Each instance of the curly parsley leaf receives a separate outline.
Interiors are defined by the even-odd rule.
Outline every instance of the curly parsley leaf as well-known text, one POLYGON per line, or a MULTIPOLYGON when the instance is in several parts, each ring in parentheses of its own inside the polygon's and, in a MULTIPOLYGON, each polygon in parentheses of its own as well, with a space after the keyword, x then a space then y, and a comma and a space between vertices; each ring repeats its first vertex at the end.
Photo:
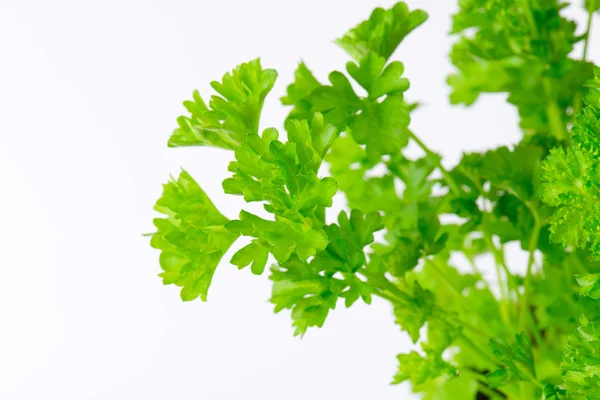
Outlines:
POLYGON ((600 68, 596 68, 596 80, 592 81, 587 85, 593 90, 586 97, 587 105, 582 112, 576 119, 572 131, 572 139, 573 145, 565 150, 560 147, 553 149, 542 165, 542 200, 551 206, 558 208, 550 220, 551 239, 565 247, 577 247, 590 249, 597 258, 600 253, 600 199, 600 164, 598 157, 600 150, 600 99, 597 88, 596 83, 600 78, 600 68))
POLYGON ((360 297, 367 303, 371 302, 372 289, 355 274, 366 262, 365 247, 374 241, 373 233, 382 229, 381 218, 377 213, 366 215, 354 209, 349 218, 345 211, 339 214, 338 223, 324 227, 329 241, 325 250, 318 252, 311 261, 302 260, 294 256, 277 266, 273 266, 270 278, 273 282, 273 289, 271 301, 275 306, 275 312, 290 308, 296 335, 303 335, 310 326, 322 327, 330 309, 334 309, 339 298, 344 298, 346 307, 350 307, 360 297))
POLYGON ((161 251, 160 264, 164 272, 160 274, 165 284, 173 284, 182 287, 181 298, 186 301, 200 297, 202 301, 206 301, 209 287, 216 268, 224 254, 238 236, 225 230, 224 226, 229 221, 216 208, 205 193, 196 182, 186 171, 182 171, 178 179, 165 184, 162 196, 156 203, 155 209, 167 217, 158 218, 153 221, 158 231, 152 236, 151 245, 161 251))
POLYGON ((565 125, 573 119, 569 109, 576 107, 582 96, 581 86, 592 74, 592 63, 568 58, 574 45, 583 38, 575 34, 575 24, 562 15, 564 4, 558 0, 516 2, 491 0, 460 1, 460 10, 453 18, 453 32, 462 36, 453 48, 451 58, 458 71, 447 79, 452 88, 451 101, 456 104, 472 104, 483 93, 509 93, 508 101, 517 107, 521 118, 521 127, 528 132, 536 132, 554 136, 560 139, 566 139, 565 125))
POLYGON ((196 90, 193 95, 193 100, 184 102, 185 106, 191 116, 180 116, 177 120, 179 126, 173 133, 169 141, 169 147, 192 146, 210 146, 228 149, 234 149, 244 141, 247 134, 258 132, 259 119, 265 98, 274 85, 277 74, 275 70, 262 68, 259 58, 240 65, 231 72, 224 75, 221 82, 214 81, 210 84, 219 95, 213 95, 208 107, 196 90))
POLYGON ((588 296, 596 300, 600 299, 600 274, 593 274, 581 275, 575 275, 575 276, 579 285, 581 286, 580 291, 580 295, 588 296))
POLYGON ((598 364, 600 349, 600 332, 597 327, 597 323, 590 321, 583 315, 580 319, 580 326, 575 333, 569 338, 567 343, 564 348, 563 357, 561 368, 563 371, 563 383, 570 398, 579 398, 589 400, 600 398, 600 371, 598 364))
POLYGON ((326 122, 336 126, 340 132, 348 131, 359 145, 365 145, 368 156, 372 159, 377 159, 380 155, 394 154, 408 144, 408 135, 407 131, 410 120, 409 112, 411 108, 404 100, 403 93, 409 88, 409 81, 402 77, 405 67, 399 62, 392 62, 386 65, 387 59, 408 33, 422 23, 426 18, 426 14, 419 10, 409 12, 405 3, 399 3, 390 10, 376 9, 369 20, 365 21, 337 42, 354 57, 357 62, 349 62, 346 67, 348 74, 367 91, 368 96, 363 98, 357 95, 348 79, 342 72, 334 71, 329 76, 330 85, 321 85, 302 62, 296 72, 296 81, 288 87, 288 93, 282 100, 283 104, 294 106, 288 118, 304 118, 310 120, 313 113, 318 112, 324 115, 326 122))
POLYGON ((398 355, 399 369, 393 380, 392 384, 398 384, 408 380, 415 385, 421 384, 444 375, 457 375, 456 369, 451 365, 438 356, 424 356, 415 351, 405 354, 398 355))
POLYGON ((273 254, 278 262, 285 262, 294 252, 303 261, 324 249, 328 243, 327 235, 321 227, 320 210, 331 205, 333 196, 337 190, 336 181, 330 178, 319 178, 317 174, 323 157, 337 134, 333 126, 325 125, 321 114, 315 114, 310 127, 307 121, 290 120, 286 125, 289 140, 285 144, 279 141, 277 131, 271 128, 264 131, 262 137, 256 134, 248 134, 246 139, 235 151, 236 161, 231 163, 229 169, 234 173, 233 177, 225 180, 222 185, 226 193, 243 195, 246 201, 265 201, 264 208, 275 216, 275 221, 269 221, 242 210, 239 220, 231 221, 225 226, 230 232, 256 238, 248 247, 235 254, 233 262, 243 267, 251 262, 250 255, 256 255, 260 259, 254 270, 259 271, 264 270, 265 249, 273 254))
POLYGON ((521 333, 515 336, 517 337, 514 345, 499 337, 491 338, 489 345, 495 358, 501 363, 503 368, 493 371, 486 376, 486 379, 491 388, 499 387, 514 382, 535 380, 536 374, 533 353, 532 344, 529 338, 526 334, 521 333))
POLYGON ((427 14, 421 10, 410 11, 405 3, 399 2, 388 10, 377 8, 373 11, 369 19, 362 22, 339 39, 336 42, 350 54, 355 60, 360 60, 370 52, 382 57, 386 60, 390 57, 397 47, 408 34, 427 20, 427 14))

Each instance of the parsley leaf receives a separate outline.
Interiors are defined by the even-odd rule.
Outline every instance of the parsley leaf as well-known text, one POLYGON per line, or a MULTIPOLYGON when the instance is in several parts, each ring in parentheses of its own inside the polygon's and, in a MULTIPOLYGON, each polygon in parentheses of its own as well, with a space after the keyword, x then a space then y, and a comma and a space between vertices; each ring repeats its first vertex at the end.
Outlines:
POLYGON ((192 300, 199 297, 206 302, 209 287, 216 268, 224 254, 235 240, 237 236, 225 230, 224 226, 228 221, 215 207, 205 193, 196 182, 186 171, 182 171, 178 179, 164 185, 163 194, 156 204, 155 209, 167 217, 153 220, 158 232, 152 236, 151 245, 161 251, 160 264, 164 272, 160 274, 165 284, 173 284, 182 287, 181 298, 186 301, 192 300))
POLYGON ((198 91, 194 92, 192 101, 187 101, 183 103, 191 116, 180 116, 177 121, 179 126, 173 133, 169 141, 169 147, 192 146, 210 146, 233 149, 245 140, 246 133, 258 133, 258 125, 262 108, 265 98, 273 87, 277 74, 274 70, 261 68, 260 60, 258 59, 240 65, 231 72, 224 75, 221 82, 214 81, 210 84, 218 94, 211 97, 209 108, 203 101, 198 91))
POLYGON ((400 1, 388 10, 377 8, 373 11, 369 19, 361 23, 350 31, 336 42, 350 54, 355 60, 360 60, 370 52, 371 52, 387 60, 392 54, 403 39, 413 30, 426 21, 427 15, 424 11, 420 10, 409 11, 407 5, 400 1))
POLYGON ((550 220, 551 240, 561 243, 565 247, 571 246, 590 249, 597 257, 600 251, 600 235, 597 230, 600 225, 600 188, 598 152, 600 151, 600 100, 597 93, 596 82, 600 80, 600 68, 596 68, 596 78, 587 85, 592 88, 592 92, 585 97, 587 105, 581 114, 577 116, 572 132, 573 146, 565 149, 559 147, 552 150, 550 155, 542 163, 542 179, 543 183, 541 196, 544 202, 558 208, 550 220))

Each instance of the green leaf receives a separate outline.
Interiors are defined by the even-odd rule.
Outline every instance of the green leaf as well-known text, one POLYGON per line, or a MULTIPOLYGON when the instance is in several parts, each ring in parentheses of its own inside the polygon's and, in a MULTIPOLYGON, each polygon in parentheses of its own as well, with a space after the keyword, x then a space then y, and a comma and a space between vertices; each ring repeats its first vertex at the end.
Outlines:
POLYGON ((378 158, 382 155, 394 154, 403 148, 408 144, 408 126, 410 122, 410 117, 409 112, 401 96, 388 96, 381 103, 377 102, 367 102, 363 103, 362 112, 349 120, 349 125, 350 131, 354 139, 357 143, 366 145, 367 155, 372 158, 378 158))
POLYGON ((446 362, 440 357, 425 357, 414 351, 407 354, 402 354, 398 355, 398 360, 400 364, 399 369, 393 380, 392 384, 398 384, 407 380, 416 385, 423 384, 429 380, 437 378, 444 375, 448 375, 452 376, 457 374, 456 369, 446 362))
POLYGON ((527 132, 535 132, 556 137, 562 140, 566 139, 565 125, 573 121, 571 109, 579 107, 582 96, 581 85, 592 76, 591 63, 569 58, 574 46, 582 37, 575 34, 575 23, 563 16, 564 3, 555 0, 522 2, 489 0, 459 1, 459 11, 454 15, 452 32, 461 37, 452 49, 451 60, 458 70, 448 78, 448 83, 452 86, 451 101, 455 104, 473 104, 482 93, 507 93, 509 102, 517 107, 521 118, 520 125, 527 132))
POLYGON ((503 368, 490 373, 485 377, 491 389, 515 382, 523 381, 530 382, 536 377, 535 365, 533 355, 532 343, 526 334, 523 333, 516 335, 516 343, 512 345, 505 340, 499 337, 491 338, 489 345, 495 358, 502 364, 503 368))
POLYGON ((595 300, 600 299, 600 274, 591 274, 583 275, 575 275, 578 283, 581 287, 579 292, 581 295, 588 296, 595 300))
POLYGON ((574 334, 570 337, 564 347, 563 356, 563 360, 561 364, 563 383, 569 397, 578 398, 584 398, 588 400, 596 399, 600 397, 600 365, 599 361, 600 347, 600 333, 597 328, 597 323, 589 321, 584 315, 580 319, 580 326, 574 334))
POLYGON ((427 14, 421 10, 410 11, 404 2, 398 2, 391 9, 385 10, 381 8, 376 8, 372 13, 369 19, 362 22, 335 42, 357 60, 361 60, 367 53, 372 52, 387 60, 406 36, 413 30, 423 23, 427 18, 427 14))
POLYGON ((478 392, 479 385, 477 381, 463 376, 443 376, 434 380, 430 380, 422 384, 414 386, 413 390, 416 392, 424 395, 423 400, 476 400, 478 392))
MULTIPOLYGON (((586 98, 587 105, 577 117, 572 130, 572 137, 573 145, 565 150, 561 148, 555 148, 543 162, 541 178, 543 183, 541 194, 542 200, 551 206, 559 207, 550 220, 551 239, 555 242, 560 243, 565 247, 576 247, 590 249, 597 258, 600 253, 600 236, 598 229, 600 225, 600 163, 598 157, 600 150, 600 97, 593 97, 598 92, 595 81, 591 81, 587 84, 591 89, 590 94, 586 98)), ((596 72, 600 78, 600 69, 596 72)))
POLYGON ((585 3, 585 7, 587 11, 591 12, 595 12, 600 10, 600 0, 586 0, 585 3))
POLYGON ((410 85, 408 79, 401 77, 404 71, 404 67, 402 63, 396 61, 385 66, 385 59, 371 52, 361 59, 359 65, 352 62, 347 63, 347 70, 351 77, 365 89, 368 93, 370 98, 378 98, 385 95, 389 95, 400 94, 406 91, 410 85))
POLYGON ((224 75, 221 82, 214 81, 210 84, 219 95, 212 95, 209 108, 206 105, 197 91, 194 92, 192 101, 185 101, 184 105, 191 115, 178 117, 178 127, 174 132, 169 140, 169 147, 192 146, 211 146, 229 149, 234 149, 240 145, 249 133, 257 133, 261 111, 265 98, 272 88, 277 75, 276 71, 269 69, 263 69, 258 58, 254 60, 240 65, 231 72, 224 75))
POLYGON ((435 308, 435 300, 433 294, 429 291, 422 288, 417 281, 415 282, 412 290, 413 292, 409 302, 405 304, 394 306, 394 314, 396 318, 396 323, 409 334, 414 344, 420 339, 420 331, 432 314, 435 308))
POLYGON ((543 149, 537 146, 527 145, 518 145, 512 152, 506 147, 501 147, 495 150, 485 153, 482 163, 480 171, 481 176, 489 181, 493 184, 508 191, 523 201, 527 201, 535 198, 536 192, 536 181, 538 177, 539 164, 544 154, 543 149))
POLYGON ((560 388, 551 384, 546 384, 544 387, 542 400, 560 400, 562 397, 566 395, 566 390, 560 388))
POLYGON ((357 113, 362 106, 362 102, 355 92, 348 78, 342 72, 334 71, 329 74, 329 80, 331 85, 318 87, 311 93, 310 100, 313 112, 318 112, 323 114, 327 123, 334 125, 341 131, 345 129, 348 123, 348 119, 357 113))
POLYGON ((237 251, 232 258, 230 262, 235 265, 236 265, 241 269, 251 264, 252 264, 251 269, 254 274, 259 275, 263 273, 268 259, 269 249, 259 245, 259 244, 253 242, 237 251))
POLYGON ((152 237, 151 244, 154 248, 161 250, 160 264, 164 272, 159 275, 163 278, 164 284, 173 284, 182 287, 181 298, 186 301, 200 297, 202 301, 206 301, 209 286, 216 268, 224 254, 238 236, 226 231, 223 227, 228 221, 215 207, 202 189, 186 171, 182 171, 178 179, 165 184, 162 196, 156 203, 155 209, 166 216, 166 218, 156 218, 154 223, 158 230, 152 237))
POLYGON ((448 322, 446 318, 438 318, 430 318, 427 325, 427 340, 422 345, 424 351, 429 354, 435 354, 442 356, 445 350, 449 348, 460 334, 463 329, 459 326, 454 325, 448 322))
POLYGON ((272 267, 270 279, 274 282, 271 301, 275 306, 275 312, 279 312, 285 309, 291 309, 291 315, 295 329, 295 335, 304 335, 309 327, 322 327, 330 310, 335 308, 339 298, 345 298, 346 307, 351 306, 358 298, 362 298, 369 305, 371 301, 371 288, 351 273, 343 273, 341 279, 333 276, 337 270, 335 265, 323 263, 320 259, 324 253, 319 253, 311 262, 304 262, 293 256, 285 262, 272 267))
POLYGON ((338 133, 333 127, 325 124, 321 115, 316 113, 309 128, 307 121, 290 120, 286 125, 289 141, 285 144, 277 140, 279 134, 272 127, 264 131, 262 137, 255 134, 249 134, 245 142, 235 150, 236 161, 230 163, 229 170, 235 174, 223 182, 223 187, 226 193, 242 195, 246 201, 267 201, 267 211, 302 223, 314 213, 318 207, 329 207, 337 190, 337 183, 331 178, 318 178, 316 174, 322 162, 322 158, 338 133))
POLYGON ((286 309, 292 309, 293 324, 296 328, 295 335, 303 335, 310 326, 322 327, 330 309, 334 309, 339 298, 343 298, 347 308, 360 298, 370 305, 372 288, 356 276, 356 272, 366 264, 365 247, 374 241, 373 233, 382 229, 381 218, 377 213, 365 215, 354 209, 349 218, 345 212, 339 213, 338 224, 332 224, 325 227, 329 242, 325 250, 319 251, 311 261, 300 260, 295 254, 278 266, 273 266, 270 279, 274 282, 271 302, 275 305, 276 312, 286 309))
MULTIPOLYGON (((225 227, 231 234, 238 235, 250 236, 261 240, 254 241, 254 243, 264 247, 270 251, 278 262, 282 263, 288 260, 292 254, 296 254, 301 260, 305 260, 317 254, 317 252, 325 249, 328 243, 328 239, 326 234, 322 229, 312 228, 309 225, 294 221, 284 217, 276 217, 276 221, 271 221, 263 219, 255 215, 245 211, 241 211, 239 220, 233 220, 227 223, 225 227)), ((262 254, 257 251, 252 254, 262 254)))
POLYGON ((302 61, 295 72, 295 81, 287 87, 287 96, 282 97, 281 101, 283 105, 295 106, 289 115, 287 119, 311 120, 313 112, 310 97, 314 90, 322 86, 305 64, 302 61))
POLYGON ((374 237, 373 233, 383 229, 381 216, 377 213, 364 214, 358 210, 352 210, 349 219, 347 213, 343 211, 338 215, 338 224, 329 225, 325 228, 329 241, 327 249, 328 253, 345 262, 351 271, 355 272, 366 263, 366 259, 364 251, 364 247, 370 244, 374 241, 374 237))
POLYGON ((287 261, 272 268, 272 274, 270 278, 273 282, 271 301, 275 306, 275 312, 279 312, 285 309, 292 309, 291 315, 295 329, 294 335, 304 335, 309 327, 322 327, 330 310, 335 308, 338 297, 335 293, 337 280, 320 275, 310 264, 302 261, 296 257, 292 257, 287 261))

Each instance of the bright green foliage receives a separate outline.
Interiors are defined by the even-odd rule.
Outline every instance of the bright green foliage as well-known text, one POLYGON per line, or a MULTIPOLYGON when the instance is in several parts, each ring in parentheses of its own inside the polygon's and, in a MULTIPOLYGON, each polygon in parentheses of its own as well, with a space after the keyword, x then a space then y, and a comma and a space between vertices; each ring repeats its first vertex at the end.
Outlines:
POLYGON ((408 354, 399 354, 398 359, 400 364, 398 372, 394 378, 393 384, 401 383, 406 380, 410 380, 413 385, 417 386, 424 383, 429 380, 435 379, 442 376, 455 376, 459 373, 452 365, 444 360, 442 356, 445 350, 449 347, 460 332, 459 328, 449 323, 444 318, 434 317, 428 322, 427 333, 427 340, 422 343, 423 356, 414 350, 408 354))
POLYGON ((600 10, 600 1, 596 0, 586 0, 585 5, 586 3, 586 9, 591 12, 597 11, 600 10))
POLYGON ((349 308, 359 300, 370 305, 374 296, 388 303, 396 325, 419 349, 398 355, 399 366, 392 383, 408 381, 424 400, 555 400, 600 398, 600 129, 600 69, 587 60, 590 26, 600 6, 597 0, 580 1, 589 16, 583 30, 566 17, 566 4, 558 0, 458 0, 458 10, 452 21, 452 33, 459 36, 449 58, 457 69, 449 78, 452 104, 472 105, 483 93, 503 93, 518 110, 523 139, 484 151, 464 154, 458 164, 447 169, 441 156, 424 144, 409 124, 416 105, 406 100, 410 85, 401 62, 390 59, 403 40, 428 18, 423 10, 411 10, 403 1, 386 10, 380 8, 336 41, 352 58, 343 69, 333 70, 324 84, 301 62, 281 103, 291 107, 282 136, 274 127, 259 130, 261 109, 278 75, 255 60, 242 64, 211 85, 217 93, 206 106, 198 92, 185 105, 191 115, 179 118, 169 146, 212 146, 231 150, 230 175, 222 184, 224 192, 262 205, 260 211, 239 210, 238 219, 225 219, 186 171, 166 185, 155 209, 164 215, 156 220, 151 244, 160 250, 163 283, 180 285, 183 300, 205 299, 216 267, 235 240, 245 235, 247 242, 231 255, 230 263, 260 276, 269 267, 272 289, 270 301, 276 312, 289 310, 295 335, 304 336, 312 327, 321 327, 340 302, 349 308), (336 193, 345 196, 347 208, 332 222, 332 207, 336 193), (420 157, 407 152, 409 143, 421 149, 420 157), (518 247, 527 254, 524 259, 511 256, 518 247))
POLYGON ((372 289, 356 276, 356 272, 367 263, 363 248, 374 241, 373 233, 383 228, 379 214, 365 215, 354 209, 349 218, 345 212, 339 213, 338 224, 332 224, 325 227, 329 243, 324 251, 319 252, 310 262, 303 261, 295 257, 273 268, 271 278, 274 282, 271 301, 275 306, 275 312, 288 308, 292 309, 292 317, 297 335, 303 335, 308 327, 315 326, 321 327, 330 309, 335 308, 338 298, 344 298, 346 307, 350 307, 360 297, 367 303, 371 302, 372 289))
POLYGON ((511 345, 505 340, 498 337, 491 339, 489 345, 491 347, 494 357, 502 364, 502 368, 489 373, 486 378, 488 383, 492 389, 512 382, 535 380, 536 374, 533 356, 532 343, 526 334, 517 334, 515 345, 511 345))
POLYGON ((587 275, 576 275, 577 281, 580 286, 581 286, 580 293, 582 295, 588 296, 594 299, 600 299, 600 274, 589 274, 587 275))
POLYGON ((414 386, 414 391, 422 395, 422 400, 475 400, 478 392, 479 385, 476 380, 459 376, 442 376, 441 378, 429 380, 422 384, 414 386))
POLYGON ((438 357, 434 358, 425 357, 414 351, 407 354, 402 354, 398 356, 400 367, 399 371, 395 376, 393 382, 395 384, 400 383, 406 380, 410 380, 413 384, 418 385, 423 383, 429 380, 437 378, 445 374, 456 374, 455 368, 438 357))
POLYGON ((327 247, 328 237, 322 228, 319 213, 323 208, 332 206, 332 196, 337 192, 337 183, 331 178, 318 178, 317 174, 324 154, 337 135, 333 126, 325 125, 320 114, 315 114, 311 126, 305 121, 290 120, 286 125, 289 140, 285 144, 277 140, 278 134, 276 130, 271 128, 264 131, 262 137, 255 134, 248 134, 245 141, 234 152, 236 160, 230 164, 229 170, 235 173, 233 177, 223 181, 223 187, 226 193, 243 195, 246 201, 265 201, 265 210, 275 215, 275 221, 266 220, 245 211, 240 212, 240 219, 229 222, 226 226, 230 232, 255 238, 249 248, 240 249, 244 256, 235 254, 247 264, 252 260, 247 256, 253 254, 260 255, 260 264, 254 269, 262 270, 266 261, 265 251, 270 251, 279 262, 286 262, 294 252, 303 261, 327 247))
POLYGON ((208 108, 196 90, 193 95, 193 100, 184 102, 184 105, 191 115, 190 117, 184 116, 179 117, 177 121, 179 126, 173 133, 169 141, 169 147, 190 146, 211 146, 232 149, 242 143, 247 133, 257 133, 261 110, 266 96, 273 87, 277 74, 273 69, 262 69, 259 58, 250 62, 242 64, 229 73, 224 75, 221 82, 214 81, 210 84, 219 95, 212 95, 208 108))
POLYGON ((412 295, 405 304, 399 304, 394 307, 394 312, 396 319, 396 323, 409 334, 415 344, 420 338, 420 331, 427 321, 432 315, 435 309, 435 298, 432 292, 423 289, 417 282, 414 286, 412 295))
POLYGON ((581 95, 581 86, 591 75, 592 67, 590 63, 569 58, 573 45, 582 39, 575 34, 575 24, 562 16, 563 2, 559 0, 528 0, 524 1, 502 0, 466 0, 459 2, 461 10, 453 18, 453 33, 462 34, 461 40, 455 44, 451 54, 452 61, 459 71, 447 80, 454 89, 450 99, 457 104, 471 104, 483 93, 505 92, 509 94, 508 101, 518 107, 521 118, 521 126, 525 131, 551 134, 561 139, 566 138, 565 124, 572 119, 567 112, 570 107, 576 106, 581 95))
MULTIPOLYGON (((348 130, 357 144, 366 145, 366 154, 371 159, 377 159, 382 155, 395 154, 408 143, 409 106, 405 103, 403 94, 409 87, 408 79, 402 77, 404 70, 403 64, 396 61, 386 65, 387 55, 367 47, 357 62, 347 62, 346 69, 349 75, 368 92, 368 97, 360 98, 355 92, 348 78, 340 72, 334 71, 329 76, 330 85, 321 85, 302 62, 296 72, 296 81, 288 87, 288 95, 282 99, 283 104, 295 106, 288 118, 304 118, 310 120, 313 113, 323 113, 326 122, 335 126, 341 131, 348 130)), ((341 42, 347 51, 350 41, 350 37, 355 33, 351 33, 341 42)), ((398 34, 396 46, 405 36, 398 34)), ((399 10, 407 6, 403 5, 395 7, 399 10)), ((353 46, 361 46, 360 42, 354 42, 353 46)), ((398 25, 399 30, 405 29, 398 25)), ((373 38, 372 43, 378 42, 373 38)), ((381 21, 388 21, 387 17, 381 21)))
POLYGON ((360 60, 370 52, 388 60, 397 47, 410 32, 427 20, 427 14, 421 10, 410 11, 405 3, 399 2, 395 6, 388 10, 378 8, 373 11, 369 19, 361 23, 350 31, 336 42, 350 54, 355 60, 360 60))
POLYGON ((597 328, 597 323, 591 322, 583 315, 580 320, 580 326, 577 330, 574 335, 570 337, 566 345, 561 366, 564 371, 563 379, 566 388, 571 398, 590 400, 600 398, 600 332, 597 328))
POLYGON ((201 300, 206 301, 208 289, 217 266, 224 254, 237 237, 225 230, 224 226, 228 221, 215 207, 202 189, 186 171, 182 171, 178 179, 164 185, 163 194, 156 204, 155 209, 166 216, 166 218, 158 218, 153 221, 158 231, 152 238, 151 245, 161 251, 160 263, 164 272, 160 274, 165 284, 175 284, 182 287, 181 296, 183 300, 192 300, 200 296, 201 300))
POLYGON ((551 223, 552 240, 559 242, 565 247, 573 247, 588 248, 598 257, 600 249, 600 175, 598 154, 600 154, 600 103, 597 88, 593 86, 600 80, 600 68, 596 68, 596 81, 589 82, 593 92, 586 97, 587 106, 577 118, 572 131, 573 146, 567 149, 559 148, 553 149, 549 157, 544 161, 542 178, 544 182, 541 198, 548 204, 559 208, 552 218, 551 223))

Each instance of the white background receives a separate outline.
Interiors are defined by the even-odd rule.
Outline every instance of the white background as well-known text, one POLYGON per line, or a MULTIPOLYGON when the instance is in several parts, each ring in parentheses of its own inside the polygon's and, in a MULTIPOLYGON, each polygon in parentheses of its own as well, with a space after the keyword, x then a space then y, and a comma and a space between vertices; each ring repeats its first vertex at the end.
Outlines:
MULTIPOLYGON (((176 287, 163 287, 159 278, 158 254, 140 234, 152 231, 153 204, 161 192, 161 185, 182 166, 192 174, 226 215, 234 219, 242 205, 241 198, 223 195, 221 185, 231 153, 211 148, 167 149, 166 142, 183 108, 181 104, 197 87, 205 97, 210 94, 209 83, 239 63, 261 55, 263 66, 278 69, 279 79, 265 106, 261 127, 280 126, 287 111, 278 102, 301 57, 323 82, 331 69, 342 69, 348 57, 331 42, 368 15, 375 6, 391 6, 393 1, 308 0, 68 1, 0 0, 0 338, 0 399, 35 399, 175 399, 408 399, 409 386, 388 386, 396 368, 396 354, 409 348, 407 337, 394 324, 389 307, 382 302, 339 309, 330 315, 324 329, 309 331, 303 340, 293 337, 288 314, 272 314, 269 281, 223 263, 215 275, 208 302, 181 303, 176 287)), ((426 105, 414 115, 413 128, 427 144, 444 154, 450 166, 463 151, 484 149, 514 142, 519 137, 515 111, 499 97, 487 96, 470 110, 449 106, 445 77, 451 70, 447 55, 453 39, 447 37, 455 0, 408 0, 411 8, 420 7, 431 13, 429 22, 406 40, 394 57, 403 61, 412 84, 408 97, 426 105)), ((598 60, 600 37, 591 44, 591 58, 598 60)))

